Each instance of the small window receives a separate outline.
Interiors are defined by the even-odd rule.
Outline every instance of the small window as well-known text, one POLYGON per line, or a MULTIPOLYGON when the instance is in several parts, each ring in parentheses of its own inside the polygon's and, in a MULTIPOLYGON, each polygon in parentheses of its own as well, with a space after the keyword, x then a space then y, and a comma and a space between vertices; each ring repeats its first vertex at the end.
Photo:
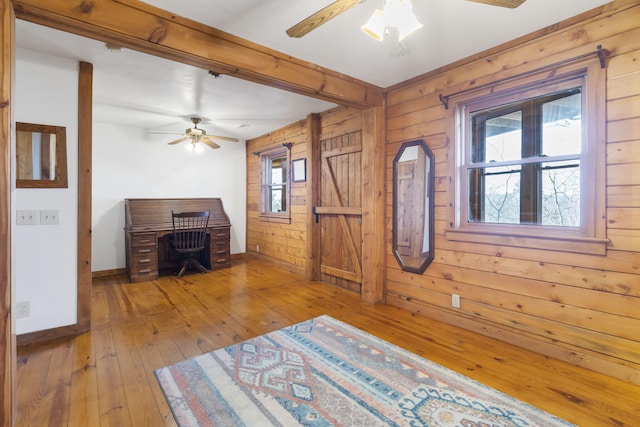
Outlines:
POLYGON ((288 150, 285 148, 260 154, 262 171, 261 184, 261 215, 265 217, 269 217, 289 219, 289 167, 288 150))
POLYGON ((606 101, 604 91, 605 73, 596 61, 558 67, 554 72, 523 74, 517 78, 499 83, 492 87, 478 88, 451 98, 453 107, 450 111, 451 128, 456 140, 455 155, 451 157, 451 168, 457 171, 451 186, 456 201, 451 206, 451 222, 445 236, 450 240, 599 254, 606 254, 605 196, 605 111, 606 101))

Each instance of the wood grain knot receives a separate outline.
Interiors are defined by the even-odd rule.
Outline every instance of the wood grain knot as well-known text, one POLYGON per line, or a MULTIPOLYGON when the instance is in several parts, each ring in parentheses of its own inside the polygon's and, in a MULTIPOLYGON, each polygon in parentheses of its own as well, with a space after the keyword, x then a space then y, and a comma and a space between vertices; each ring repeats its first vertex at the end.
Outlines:
POLYGON ((89 1, 85 0, 80 4, 79 9, 83 14, 88 14, 93 10, 95 6, 95 2, 93 1, 89 1))
POLYGON ((147 39, 149 41, 153 43, 159 43, 163 40, 164 40, 166 36, 167 30, 166 26, 164 24, 160 23, 159 25, 153 28, 147 39))

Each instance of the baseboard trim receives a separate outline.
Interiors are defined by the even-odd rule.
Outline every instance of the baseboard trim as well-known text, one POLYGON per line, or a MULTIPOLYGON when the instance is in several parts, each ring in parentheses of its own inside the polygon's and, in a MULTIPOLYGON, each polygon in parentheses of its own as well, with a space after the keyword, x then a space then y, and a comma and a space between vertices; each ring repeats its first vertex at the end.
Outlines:
POLYGON ((96 278, 113 276, 127 274, 128 270, 127 268, 119 268, 117 269, 105 270, 92 272, 92 278, 96 278))
POLYGON ((267 260, 274 265, 282 269, 287 271, 305 276, 306 271, 304 267, 295 265, 281 260, 270 256, 263 253, 253 251, 249 251, 247 254, 247 259, 251 259, 251 258, 267 260))
MULTIPOLYGON (((126 268, 119 268, 107 270, 96 271, 92 272, 92 278, 99 278, 115 276, 122 275, 127 275, 129 270, 125 267, 126 268)), ((244 260, 248 254, 244 253, 231 254, 231 260, 244 260)))
POLYGON ((88 331, 91 327, 82 328, 77 324, 43 330, 21 334, 16 336, 16 343, 18 346, 37 343, 48 342, 62 338, 72 337, 88 331))

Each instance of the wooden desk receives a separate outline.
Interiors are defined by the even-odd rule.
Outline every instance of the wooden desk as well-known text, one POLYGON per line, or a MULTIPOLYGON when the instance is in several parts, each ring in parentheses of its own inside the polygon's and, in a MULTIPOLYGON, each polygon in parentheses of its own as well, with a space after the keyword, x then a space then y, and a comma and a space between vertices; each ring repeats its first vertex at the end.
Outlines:
POLYGON ((203 266, 211 270, 231 267, 230 250, 230 222, 223 208, 221 198, 185 198, 183 199, 125 199, 125 227, 126 261, 131 282, 137 282, 156 279, 160 274, 172 274, 177 270, 179 257, 170 250, 165 237, 173 233, 172 212, 204 211, 211 210, 208 227, 210 237, 200 260, 203 266))

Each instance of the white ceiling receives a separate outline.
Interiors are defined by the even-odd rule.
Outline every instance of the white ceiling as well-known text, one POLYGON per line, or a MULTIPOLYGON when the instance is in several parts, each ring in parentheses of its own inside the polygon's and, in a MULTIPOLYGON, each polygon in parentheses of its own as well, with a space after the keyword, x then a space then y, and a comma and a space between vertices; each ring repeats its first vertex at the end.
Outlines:
MULTIPOLYGON (((377 7, 383 7, 383 0, 364 1, 301 38, 289 38, 284 30, 328 4, 333 0, 146 0, 150 4, 290 55, 351 76, 384 88, 545 27, 608 2, 604 0, 529 0, 514 10, 460 0, 413 0, 414 13, 425 26, 401 42, 406 54, 397 56, 397 47, 388 42, 378 42, 366 36, 360 29, 377 7)), ((188 118, 196 114, 203 117, 202 127, 209 133, 247 139, 258 136, 304 118, 308 113, 328 110, 333 104, 225 76, 214 78, 207 71, 128 50, 115 54, 108 51, 103 43, 21 21, 17 21, 17 47, 94 63, 94 117, 96 121, 159 131, 181 132, 190 125, 188 118)))

